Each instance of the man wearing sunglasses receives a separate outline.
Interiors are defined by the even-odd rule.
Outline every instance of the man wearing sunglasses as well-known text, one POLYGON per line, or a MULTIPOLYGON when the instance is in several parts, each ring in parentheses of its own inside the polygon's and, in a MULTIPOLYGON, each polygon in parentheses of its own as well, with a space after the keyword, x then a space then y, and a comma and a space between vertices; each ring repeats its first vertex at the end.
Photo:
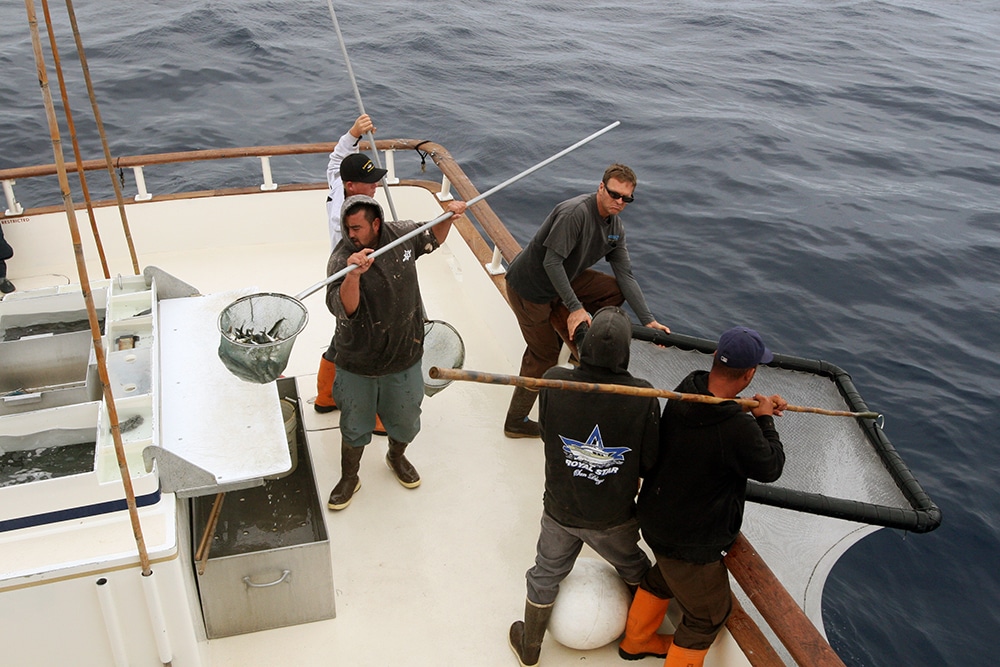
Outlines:
MULTIPOLYGON (((616 163, 608 167, 596 192, 577 196, 557 205, 525 248, 511 262, 506 277, 508 299, 519 323, 526 344, 519 375, 538 378, 557 363, 563 340, 574 350, 572 339, 579 325, 591 323, 590 313, 607 306, 619 306, 626 301, 644 326, 670 332, 654 318, 633 275, 623 227, 619 214, 633 201, 637 180, 632 168, 616 163), (603 258, 610 263, 614 276, 590 268, 603 258)), ((538 423, 528 418, 538 393, 518 386, 514 391, 504 425, 505 436, 513 438, 540 437, 538 423)))

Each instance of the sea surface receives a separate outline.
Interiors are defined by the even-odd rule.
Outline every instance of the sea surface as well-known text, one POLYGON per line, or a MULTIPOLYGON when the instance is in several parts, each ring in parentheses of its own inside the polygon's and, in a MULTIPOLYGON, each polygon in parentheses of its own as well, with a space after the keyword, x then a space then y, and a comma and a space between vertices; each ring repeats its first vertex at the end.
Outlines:
MULTIPOLYGON (((884 529, 864 539, 840 560, 827 583, 823 615, 830 641, 849 666, 996 665, 1000 651, 1000 170, 1000 8, 996 0, 758 0, 633 0, 629 3, 517 1, 502 3, 381 0, 340 6, 338 16, 364 103, 383 137, 427 138, 445 145, 483 191, 618 119, 621 126, 489 200, 523 245, 556 202, 594 188, 611 161, 625 161, 639 174, 635 201, 624 214, 635 271, 656 317, 678 332, 709 338, 737 323, 758 328, 774 351, 828 361, 848 370, 869 406, 886 415, 886 434, 945 516, 941 528, 925 536, 884 529)), ((334 140, 349 127, 358 109, 326 3, 233 0, 131 3, 77 0, 75 10, 114 155, 334 140)), ((23 2, 0 2, 0 168, 53 162, 23 2)), ((51 4, 83 151, 91 158, 101 157, 62 2, 51 4)), ((202 163, 149 184, 159 193, 201 184, 247 185, 247 173, 225 174, 215 163, 202 163)), ((276 161, 276 178, 324 180, 325 157, 276 161)), ((54 196, 18 183, 18 197, 27 207, 54 196)))

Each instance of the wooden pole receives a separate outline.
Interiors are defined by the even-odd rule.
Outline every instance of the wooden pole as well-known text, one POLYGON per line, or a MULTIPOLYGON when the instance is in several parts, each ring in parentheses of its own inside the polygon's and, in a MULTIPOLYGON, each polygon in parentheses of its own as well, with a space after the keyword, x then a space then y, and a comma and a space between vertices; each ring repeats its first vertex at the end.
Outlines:
POLYGON ((125 494, 129 515, 144 577, 151 574, 150 562, 139 521, 137 505, 121 437, 119 421, 111 387, 98 319, 89 281, 79 228, 76 218, 70 190, 57 119, 47 76, 38 28, 34 0, 25 0, 39 83, 42 92, 58 174, 59 182, 70 229, 83 296, 85 301, 100 379, 102 383, 104 400, 107 407, 114 447, 125 494))
POLYGON ((224 491, 217 494, 207 520, 205 528, 197 550, 195 554, 195 559, 198 574, 203 575, 207 566, 207 561, 211 550, 212 540, 214 536, 225 495, 224 491))
POLYGON ((50 46, 57 75, 61 97, 66 118, 67 126, 73 148, 76 169, 80 179, 81 188, 88 214, 92 231, 105 278, 110 278, 110 272, 100 235, 87 183, 83 161, 74 123, 62 68, 49 9, 48 0, 41 0, 50 46))
MULTIPOLYGON (((758 406, 759 402, 753 399, 735 398, 731 399, 699 394, 682 393, 663 389, 638 387, 605 383, 590 383, 527 377, 514 375, 495 374, 477 371, 433 367, 428 371, 431 378, 436 379, 457 380, 491 384, 513 385, 533 389, 545 388, 595 393, 609 393, 645 397, 654 397, 711 404, 718 404, 730 401, 751 409, 758 406)), ((788 405, 785 410, 795 412, 811 413, 829 416, 840 416, 871 419, 877 419, 880 415, 875 412, 854 412, 823 409, 823 408, 788 405)))
POLYGON ((115 194, 123 231, 132 264, 133 272, 136 276, 141 273, 139 266, 136 252, 124 206, 124 200, 119 182, 115 174, 112 159, 104 127, 90 75, 84 48, 80 35, 72 0, 66 0, 66 6, 74 38, 94 116, 95 121, 101 141, 105 163, 115 194))

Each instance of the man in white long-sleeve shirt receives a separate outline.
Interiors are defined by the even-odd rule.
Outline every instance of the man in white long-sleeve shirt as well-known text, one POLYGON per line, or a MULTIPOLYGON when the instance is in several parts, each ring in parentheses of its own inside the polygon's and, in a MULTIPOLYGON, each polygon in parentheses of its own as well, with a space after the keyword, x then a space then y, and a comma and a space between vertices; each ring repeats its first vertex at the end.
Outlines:
MULTIPOLYGON (((329 188, 327 199, 328 222, 332 253, 342 238, 340 214, 343 203, 347 197, 360 194, 373 197, 381 179, 387 171, 376 167, 368 156, 360 152, 357 145, 361 137, 370 132, 374 134, 376 128, 367 114, 361 114, 350 128, 337 142, 334 151, 330 153, 327 169, 327 177, 329 188)), ((330 348, 322 357, 317 377, 317 395, 313 407, 319 413, 328 413, 338 408, 331 394, 336 371, 333 361, 332 340, 330 348)), ((377 420, 375 433, 385 434, 380 419, 377 420)))
POLYGON ((376 128, 367 114, 362 114, 356 120, 351 128, 339 139, 333 152, 330 153, 327 169, 327 177, 329 188, 327 199, 328 222, 332 253, 341 238, 340 211, 343 203, 347 197, 358 194, 374 197, 379 182, 386 173, 386 170, 377 168, 367 156, 360 153, 357 145, 361 137, 370 132, 374 134, 376 128))

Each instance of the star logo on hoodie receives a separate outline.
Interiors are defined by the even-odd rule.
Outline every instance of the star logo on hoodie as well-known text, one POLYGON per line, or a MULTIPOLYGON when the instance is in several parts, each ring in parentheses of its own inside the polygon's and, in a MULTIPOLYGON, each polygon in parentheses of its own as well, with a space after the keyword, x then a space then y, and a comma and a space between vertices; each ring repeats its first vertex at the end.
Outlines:
POLYGON ((594 428, 587 440, 582 442, 560 435, 560 439, 563 443, 563 450, 567 456, 567 465, 572 460, 584 465, 602 468, 623 463, 625 453, 632 450, 627 447, 605 447, 599 427, 596 423, 594 428))

